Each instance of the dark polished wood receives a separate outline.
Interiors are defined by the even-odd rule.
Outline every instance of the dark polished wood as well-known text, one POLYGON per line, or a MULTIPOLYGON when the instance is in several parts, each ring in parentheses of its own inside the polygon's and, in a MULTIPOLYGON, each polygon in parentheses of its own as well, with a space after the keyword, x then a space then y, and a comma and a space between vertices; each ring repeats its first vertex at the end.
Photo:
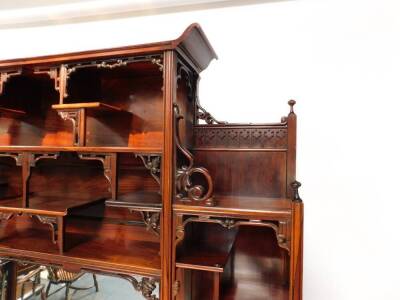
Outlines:
POLYGON ((246 299, 302 300, 303 203, 299 193, 300 183, 296 181, 296 127, 295 100, 289 100, 289 114, 276 123, 254 124, 236 124, 215 119, 199 102, 198 91, 200 74, 217 56, 198 24, 192 24, 175 40, 118 48, 0 61, 0 258, 8 262, 8 299, 15 299, 15 261, 44 265, 78 273, 87 271, 125 278, 147 300, 246 299), (153 293, 159 285, 159 297, 153 293))

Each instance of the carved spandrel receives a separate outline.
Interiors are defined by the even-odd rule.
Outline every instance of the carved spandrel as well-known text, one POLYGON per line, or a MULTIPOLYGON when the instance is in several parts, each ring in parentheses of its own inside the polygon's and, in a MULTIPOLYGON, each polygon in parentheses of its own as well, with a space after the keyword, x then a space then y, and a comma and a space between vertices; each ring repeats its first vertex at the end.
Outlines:
POLYGON ((62 110, 58 111, 59 116, 65 121, 70 121, 72 124, 72 134, 73 140, 72 142, 73 146, 85 146, 86 140, 86 130, 85 109, 76 109, 74 110, 62 110))
POLYGON ((103 166, 103 172, 104 176, 109 184, 109 192, 111 192, 112 197, 113 201, 117 199, 117 194, 118 190, 117 185, 117 161, 118 157, 116 153, 101 154, 87 153, 78 153, 78 157, 83 160, 92 160, 101 162, 103 166))
POLYGON ((146 227, 146 230, 152 232, 159 237, 161 228, 160 225, 160 212, 158 211, 149 211, 137 208, 128 208, 131 213, 135 212, 139 212, 141 216, 146 227))
POLYGON ((51 67, 53 68, 35 68, 34 73, 37 74, 47 74, 50 78, 54 80, 54 88, 56 91, 60 91, 60 68, 56 67, 51 67))
POLYGON ((192 222, 209 223, 218 224, 225 228, 229 230, 243 225, 256 226, 267 227, 273 229, 275 233, 279 247, 286 250, 290 253, 290 240, 289 236, 290 232, 290 222, 287 220, 282 220, 277 222, 267 221, 265 220, 247 219, 225 218, 221 217, 214 217, 206 215, 201 215, 197 216, 191 216, 183 220, 183 216, 177 216, 176 236, 175 245, 178 245, 184 239, 185 235, 185 228, 188 223, 192 222))
POLYGON ((22 74, 22 69, 17 69, 19 70, 13 70, 2 72, 0 74, 0 95, 2 94, 4 90, 4 86, 6 82, 7 82, 9 78, 13 76, 17 76, 22 74))
POLYGON ((175 127, 175 144, 178 150, 185 158, 187 161, 176 166, 176 175, 175 179, 176 185, 176 198, 185 203, 212 206, 215 204, 212 197, 213 195, 213 181, 207 169, 202 167, 194 167, 194 158, 190 151, 184 147, 180 139, 179 132, 179 121, 184 118, 180 114, 178 105, 174 103, 175 127), (193 183, 192 178, 194 174, 202 175, 206 182, 207 186, 193 183))
POLYGON ((142 161, 146 169, 150 171, 151 176, 155 179, 159 186, 161 187, 160 176, 161 170, 160 172, 161 159, 161 155, 156 155, 152 154, 148 155, 136 154, 135 156, 140 158, 142 161))
POLYGON ((147 300, 159 300, 159 298, 153 294, 157 286, 157 280, 153 278, 143 277, 139 280, 137 279, 132 275, 133 276, 123 275, 118 275, 122 278, 130 282, 134 289, 142 294, 143 298, 147 300))
POLYGON ((9 157, 15 160, 17 166, 21 166, 23 162, 23 154, 21 153, 14 153, 8 152, 6 153, 0 153, 0 157, 9 157))

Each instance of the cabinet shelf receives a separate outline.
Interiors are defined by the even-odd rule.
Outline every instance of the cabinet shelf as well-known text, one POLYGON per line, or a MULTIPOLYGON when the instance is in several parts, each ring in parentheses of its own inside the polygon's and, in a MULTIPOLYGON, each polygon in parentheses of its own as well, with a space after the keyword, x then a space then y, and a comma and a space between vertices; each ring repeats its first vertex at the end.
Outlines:
POLYGON ((78 103, 58 104, 52 105, 52 108, 58 111, 68 110, 81 109, 89 109, 97 111, 110 112, 114 111, 116 112, 120 112, 124 111, 121 108, 107 104, 100 102, 86 102, 82 103, 78 103))
POLYGON ((259 197, 243 196, 215 195, 214 198, 216 205, 208 207, 183 204, 180 204, 177 200, 173 206, 175 212, 188 214, 193 213, 199 213, 213 215, 226 215, 240 217, 282 217, 291 215, 291 205, 292 201, 290 199, 282 198, 259 197))
MULTIPOLYGON (((36 229, 25 230, 13 234, 1 240, 0 249, 0 255, 3 257, 20 258, 22 257, 29 260, 36 260, 59 265, 74 265, 84 269, 114 272, 139 274, 138 275, 160 276, 160 269, 159 243, 150 241, 132 240, 125 240, 122 244, 115 236, 114 239, 104 236, 90 236, 82 232, 83 230, 70 225, 67 230, 68 240, 71 244, 77 244, 62 254, 56 252, 53 246, 50 239, 46 238, 46 232, 36 229), (46 253, 45 257, 45 261, 43 261, 43 253, 46 253)), ((140 230, 145 231, 142 227, 129 226, 129 231, 140 230)))
POLYGON ((114 207, 126 208, 136 210, 160 212, 162 207, 161 199, 161 195, 157 192, 145 191, 140 191, 138 192, 128 193, 119 196, 117 200, 107 199, 105 202, 107 206, 114 207))
POLYGON ((23 207, 23 198, 16 198, 0 200, 0 219, 3 221, 8 221, 13 218, 16 218, 22 215, 35 216, 41 223, 49 226, 52 237, 51 239, 52 243, 57 245, 58 251, 62 254, 65 249, 65 218, 73 210, 86 207, 104 200, 102 199, 89 199, 54 196, 33 196, 29 198, 29 207, 23 207))
POLYGON ((22 207, 22 198, 16 198, 0 200, 0 212, 6 213, 25 214, 32 214, 52 216, 64 216, 68 215, 70 211, 103 201, 104 199, 73 198, 69 197, 55 196, 29 196, 29 207, 22 207))
POLYGON ((222 273, 225 267, 229 260, 231 253, 234 241, 233 239, 228 242, 225 241, 221 243, 205 244, 187 245, 183 247, 180 250, 181 255, 177 258, 176 267, 184 269, 200 270, 204 271, 217 272, 222 273))

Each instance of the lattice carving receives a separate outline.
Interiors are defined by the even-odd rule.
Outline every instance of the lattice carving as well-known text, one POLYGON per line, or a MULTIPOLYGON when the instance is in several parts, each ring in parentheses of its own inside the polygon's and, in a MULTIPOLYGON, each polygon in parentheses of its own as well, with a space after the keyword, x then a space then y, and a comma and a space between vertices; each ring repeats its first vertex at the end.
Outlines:
POLYGON ((184 163, 180 166, 176 166, 176 195, 177 199, 184 202, 203 204, 210 206, 215 204, 212 198, 213 192, 213 181, 207 169, 202 167, 194 167, 194 158, 190 151, 182 145, 179 135, 179 121, 184 118, 179 112, 179 108, 177 104, 174 104, 175 124, 175 143, 177 148, 187 160, 187 164, 184 163), (198 184, 194 185, 192 181, 192 176, 195 174, 199 174, 203 176, 207 183, 207 187, 198 184))
POLYGON ((229 125, 222 127, 194 126, 195 146, 197 148, 215 148, 222 147, 227 148, 260 149, 270 148, 283 150, 287 148, 287 128, 285 127, 270 128, 266 127, 259 127, 253 128, 249 126, 248 127, 242 126, 244 127, 230 126, 229 125))
POLYGON ((191 216, 187 218, 183 221, 183 217, 181 216, 178 217, 178 223, 176 229, 176 237, 175 244, 178 245, 184 239, 185 235, 185 227, 188 223, 193 222, 211 223, 218 224, 227 229, 232 229, 243 225, 260 226, 272 228, 276 234, 278 245, 290 253, 290 241, 288 237, 290 232, 289 220, 283 220, 276 223, 271 221, 248 219, 222 218, 218 217, 214 217, 206 215, 200 215, 198 216, 191 216))
POLYGON ((122 274, 118 276, 130 282, 135 290, 139 292, 141 292, 142 296, 147 300, 159 300, 158 296, 153 295, 153 293, 157 286, 157 282, 154 278, 142 277, 140 281, 133 276, 130 276, 122 274))

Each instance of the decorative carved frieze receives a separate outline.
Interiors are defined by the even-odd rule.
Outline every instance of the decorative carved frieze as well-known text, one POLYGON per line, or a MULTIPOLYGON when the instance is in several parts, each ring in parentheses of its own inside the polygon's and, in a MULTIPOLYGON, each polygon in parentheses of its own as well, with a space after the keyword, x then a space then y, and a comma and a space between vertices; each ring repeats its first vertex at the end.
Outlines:
POLYGON ((190 151, 182 145, 179 134, 179 121, 184 118, 180 114, 178 105, 174 103, 175 127, 175 142, 177 149, 185 158, 186 162, 176 166, 176 198, 181 201, 193 204, 202 204, 210 206, 215 205, 212 197, 213 193, 213 181, 207 169, 202 167, 194 167, 194 158, 190 151), (207 184, 207 186, 192 183, 192 177, 195 173, 203 176, 207 184))
POLYGON ((272 221, 249 219, 241 219, 220 217, 216 217, 205 215, 198 215, 196 216, 190 216, 183 220, 183 216, 177 216, 176 236, 175 245, 178 245, 184 239, 185 235, 185 227, 188 223, 193 222, 197 222, 218 224, 225 228, 229 230, 237 227, 245 225, 256 226, 268 227, 273 229, 276 235, 279 247, 283 248, 290 253, 290 242, 289 238, 290 230, 290 222, 287 220, 282 220, 276 222, 272 221))
POLYGON ((131 63, 148 61, 158 66, 160 71, 163 71, 164 67, 162 61, 162 57, 159 55, 149 55, 147 56, 138 56, 130 57, 115 59, 97 60, 78 63, 72 64, 65 64, 61 65, 60 70, 60 85, 60 104, 62 104, 64 99, 68 97, 68 80, 70 79, 70 75, 75 72, 79 69, 86 68, 97 68, 112 69, 126 66, 131 63))
POLYGON ((285 150, 287 147, 287 128, 283 126, 274 128, 273 127, 235 126, 225 125, 227 126, 194 126, 194 148, 224 148, 247 149, 268 149, 268 148, 285 150))

